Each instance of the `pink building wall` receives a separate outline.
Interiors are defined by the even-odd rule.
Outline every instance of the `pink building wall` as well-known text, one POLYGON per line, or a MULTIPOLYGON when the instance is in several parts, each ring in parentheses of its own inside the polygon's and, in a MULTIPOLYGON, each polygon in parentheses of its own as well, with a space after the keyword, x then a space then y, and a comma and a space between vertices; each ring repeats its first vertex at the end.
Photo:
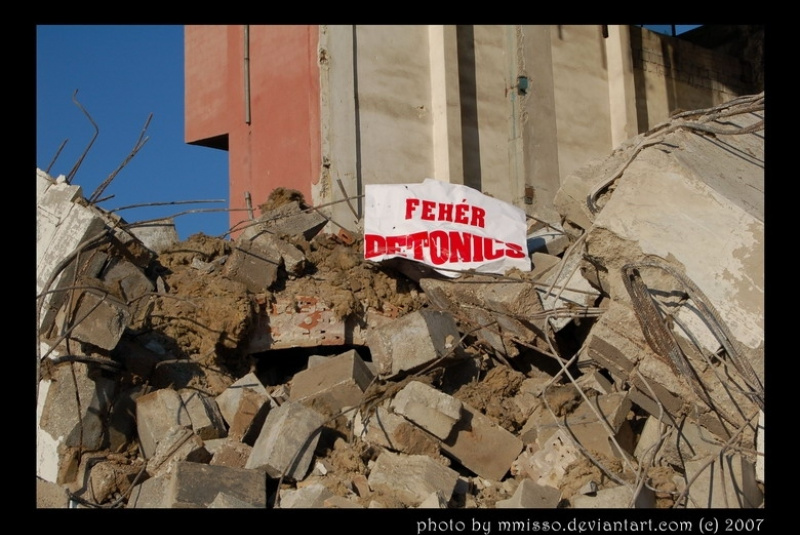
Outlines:
POLYGON ((230 224, 232 228, 247 218, 245 192, 250 192, 255 217, 259 216, 258 205, 263 203, 274 188, 281 186, 298 190, 311 200, 311 186, 319 180, 321 153, 320 135, 319 72, 317 58, 318 26, 185 26, 185 142, 229 150, 230 224), (249 32, 249 81, 250 123, 246 121, 245 60, 245 28, 249 32))

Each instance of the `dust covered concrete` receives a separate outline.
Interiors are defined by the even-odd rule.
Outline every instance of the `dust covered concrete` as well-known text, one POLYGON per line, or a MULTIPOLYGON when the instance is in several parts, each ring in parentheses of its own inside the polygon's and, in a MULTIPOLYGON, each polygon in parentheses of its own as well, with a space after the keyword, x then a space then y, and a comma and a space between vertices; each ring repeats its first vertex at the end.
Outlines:
POLYGON ((37 294, 38 315, 37 506, 120 508, 178 507, 545 508, 646 508, 763 507, 763 215, 755 191, 763 195, 763 94, 711 109, 687 113, 627 143, 603 161, 589 163, 565 183, 555 203, 563 218, 549 225, 533 220, 529 232, 551 229, 563 245, 529 251, 535 269, 491 276, 466 273, 449 280, 398 262, 376 263, 364 260, 362 238, 346 231, 322 232, 327 221, 296 192, 280 189, 261 204, 261 215, 233 241, 199 234, 154 250, 123 221, 84 201, 79 189, 38 171, 37 294), (71 227, 71 242, 57 235, 71 227))

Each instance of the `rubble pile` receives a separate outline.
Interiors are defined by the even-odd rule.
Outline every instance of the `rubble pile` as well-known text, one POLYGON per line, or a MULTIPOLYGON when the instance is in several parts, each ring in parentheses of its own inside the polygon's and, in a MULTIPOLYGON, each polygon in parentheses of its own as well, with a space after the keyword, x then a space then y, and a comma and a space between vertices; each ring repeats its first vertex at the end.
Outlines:
POLYGON ((79 187, 37 170, 37 503, 38 507, 165 508, 757 508, 764 504, 763 441, 763 93, 710 109, 683 113, 618 148, 605 159, 587 164, 566 181, 555 200, 562 222, 532 221, 527 238, 532 270, 444 277, 406 261, 376 263, 364 259, 362 236, 338 227, 297 192, 278 188, 261 207, 262 214, 230 241, 198 234, 179 242, 171 221, 130 224, 84 200, 79 187))

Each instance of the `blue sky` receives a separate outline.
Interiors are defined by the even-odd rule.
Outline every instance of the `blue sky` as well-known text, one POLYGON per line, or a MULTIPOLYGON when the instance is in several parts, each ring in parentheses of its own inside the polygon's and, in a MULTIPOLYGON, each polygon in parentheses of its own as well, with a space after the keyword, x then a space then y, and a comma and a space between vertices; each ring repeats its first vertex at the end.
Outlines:
MULTIPOLYGON (((69 175, 96 133, 92 124, 73 100, 73 95, 94 120, 100 132, 75 173, 72 184, 81 186, 86 199, 125 161, 138 141, 149 115, 153 114, 145 135, 149 139, 106 188, 101 197, 114 196, 99 205, 107 210, 138 204, 220 199, 224 202, 138 208, 118 212, 127 222, 135 222, 170 216, 189 210, 225 210, 228 198, 228 154, 224 151, 187 145, 184 140, 183 26, 98 26, 42 25, 37 27, 36 77, 36 166, 45 171, 58 154, 50 170, 51 176, 69 175), (67 142, 59 154, 59 148, 66 138, 67 142)), ((174 217, 179 239, 185 239, 198 231, 216 237, 228 231, 228 217, 225 211, 193 213, 174 217)))

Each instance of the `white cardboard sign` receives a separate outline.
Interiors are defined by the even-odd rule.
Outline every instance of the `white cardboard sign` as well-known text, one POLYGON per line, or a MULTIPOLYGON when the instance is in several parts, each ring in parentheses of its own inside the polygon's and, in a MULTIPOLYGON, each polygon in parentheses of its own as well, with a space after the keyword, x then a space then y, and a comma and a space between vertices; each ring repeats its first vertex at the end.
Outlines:
POLYGON ((440 272, 449 276, 458 276, 452 270, 504 274, 513 267, 528 272, 531 268, 526 239, 527 228, 525 212, 510 204, 485 195, 470 187, 427 179, 419 184, 365 185, 364 259, 379 261, 397 257, 420 262, 445 270, 440 272))

